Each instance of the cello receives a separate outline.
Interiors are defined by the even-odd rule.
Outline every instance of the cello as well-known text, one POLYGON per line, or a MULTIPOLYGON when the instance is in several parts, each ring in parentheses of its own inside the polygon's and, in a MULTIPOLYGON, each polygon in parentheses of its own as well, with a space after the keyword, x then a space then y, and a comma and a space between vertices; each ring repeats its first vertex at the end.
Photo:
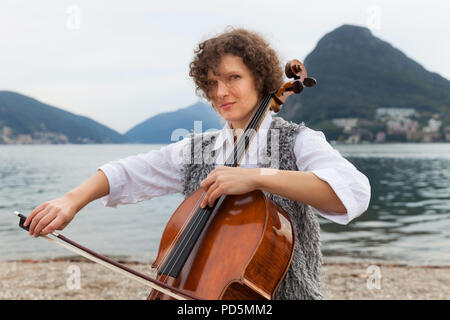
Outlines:
MULTIPOLYGON (((157 256, 152 266, 157 272, 156 279, 147 276, 93 251, 55 232, 50 235, 40 236, 91 260, 152 287, 148 300, 188 299, 272 299, 287 271, 293 256, 295 234, 289 214, 270 200, 262 191, 257 190, 241 195, 223 195, 217 199, 212 207, 201 208, 200 204, 206 192, 200 187, 185 199, 170 218, 162 235, 157 256)), ((243 133, 235 144, 233 152, 224 165, 231 166, 238 166, 255 134, 267 113, 271 110, 278 112, 282 105, 291 94, 300 94, 305 86, 310 87, 316 85, 316 80, 308 77, 304 66, 297 60, 291 60, 286 64, 285 71, 286 76, 294 79, 285 83, 277 90, 263 97, 249 120, 243 133)), ((23 225, 26 217, 15 211, 20 219, 19 226, 26 229, 23 225)))

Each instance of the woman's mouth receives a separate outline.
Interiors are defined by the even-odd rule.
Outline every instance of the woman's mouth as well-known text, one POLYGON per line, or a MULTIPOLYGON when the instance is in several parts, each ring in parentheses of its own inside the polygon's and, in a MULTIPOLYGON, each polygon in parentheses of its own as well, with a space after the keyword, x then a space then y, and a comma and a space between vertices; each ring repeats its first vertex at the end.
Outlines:
POLYGON ((234 102, 232 103, 226 103, 221 105, 220 108, 223 110, 229 109, 234 103, 234 102))

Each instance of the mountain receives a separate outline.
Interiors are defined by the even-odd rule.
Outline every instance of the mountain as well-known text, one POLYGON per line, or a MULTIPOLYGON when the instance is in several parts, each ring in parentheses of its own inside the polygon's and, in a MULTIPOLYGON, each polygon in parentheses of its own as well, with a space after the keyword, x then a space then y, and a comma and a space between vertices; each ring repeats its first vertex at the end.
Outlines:
POLYGON ((320 129, 330 127, 330 120, 336 118, 357 118, 370 120, 374 119, 377 108, 414 108, 418 113, 439 114, 445 125, 450 123, 450 82, 436 73, 425 70, 422 66, 388 43, 374 36, 369 29, 363 27, 348 25, 343 25, 322 37, 314 49, 305 59, 304 64, 310 77, 316 78, 318 83, 314 88, 307 88, 299 95, 293 95, 288 98, 280 113, 283 118, 299 123, 304 120, 307 125, 320 129))
POLYGON ((203 132, 209 129, 220 129, 224 126, 217 113, 208 105, 201 102, 198 102, 185 108, 170 112, 162 113, 152 117, 137 125, 131 129, 125 134, 130 141, 142 143, 170 143, 174 141, 178 141, 183 136, 190 132, 203 132), (195 125, 194 121, 201 121, 195 125))
POLYGON ((118 143, 127 142, 127 138, 115 131, 89 118, 71 113, 44 103, 24 95, 9 91, 0 91, 0 143, 118 143))

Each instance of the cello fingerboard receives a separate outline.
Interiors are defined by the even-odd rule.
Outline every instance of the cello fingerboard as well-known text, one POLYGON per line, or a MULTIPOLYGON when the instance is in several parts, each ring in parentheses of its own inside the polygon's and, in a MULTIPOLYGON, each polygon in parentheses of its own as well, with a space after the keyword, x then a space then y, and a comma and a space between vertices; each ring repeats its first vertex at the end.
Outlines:
POLYGON ((249 145, 256 133, 268 110, 273 94, 267 94, 261 101, 258 107, 247 124, 245 129, 243 133, 235 145, 232 153, 225 162, 225 166, 236 167, 238 166, 247 149, 249 145))
POLYGON ((179 274, 201 234, 210 217, 214 215, 224 200, 226 196, 222 195, 215 203, 212 207, 198 208, 195 214, 188 225, 161 268, 159 269, 158 273, 159 275, 164 274, 176 278, 179 274))

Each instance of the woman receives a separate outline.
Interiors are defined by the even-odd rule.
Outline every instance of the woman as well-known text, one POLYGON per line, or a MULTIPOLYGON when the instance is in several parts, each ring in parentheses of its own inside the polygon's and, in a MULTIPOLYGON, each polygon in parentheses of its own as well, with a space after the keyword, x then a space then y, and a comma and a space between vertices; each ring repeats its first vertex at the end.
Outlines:
POLYGON ((101 167, 91 178, 61 198, 42 204, 32 211, 25 223, 30 225, 30 235, 38 236, 63 229, 86 204, 101 197, 105 205, 114 207, 120 204, 132 203, 180 191, 186 196, 201 186, 207 192, 200 206, 212 205, 217 198, 224 194, 243 194, 258 189, 264 191, 270 199, 285 209, 292 217, 296 234, 292 263, 276 294, 276 299, 321 299, 320 282, 320 270, 322 258, 320 250, 319 225, 311 208, 324 217, 340 224, 346 224, 366 210, 370 199, 370 186, 367 178, 328 144, 323 133, 268 115, 262 123, 240 166, 236 168, 223 165, 233 148, 234 142, 245 127, 262 97, 280 86, 283 82, 283 72, 276 53, 258 34, 242 29, 229 31, 200 43, 190 67, 190 74, 196 83, 197 89, 227 123, 221 131, 194 135, 155 151, 111 162, 101 167))

